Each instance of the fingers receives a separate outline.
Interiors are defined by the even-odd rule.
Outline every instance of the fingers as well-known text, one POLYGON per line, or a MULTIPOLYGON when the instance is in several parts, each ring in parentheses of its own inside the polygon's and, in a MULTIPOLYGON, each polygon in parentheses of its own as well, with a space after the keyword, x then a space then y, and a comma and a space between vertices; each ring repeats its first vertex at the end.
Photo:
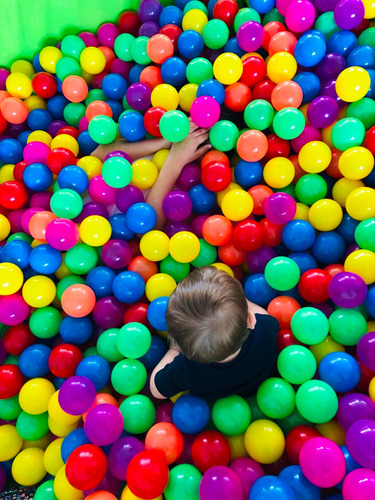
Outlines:
POLYGON ((195 160, 202 156, 206 153, 211 149, 212 149, 212 145, 211 144, 207 144, 197 149, 193 157, 193 160, 195 160))

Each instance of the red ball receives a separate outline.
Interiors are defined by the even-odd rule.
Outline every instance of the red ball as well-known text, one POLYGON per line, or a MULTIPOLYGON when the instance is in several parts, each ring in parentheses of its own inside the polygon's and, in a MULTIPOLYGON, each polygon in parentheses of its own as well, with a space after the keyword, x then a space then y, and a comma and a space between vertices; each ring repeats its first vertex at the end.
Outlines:
POLYGON ((252 186, 248 191, 252 198, 254 203, 254 205, 252 213, 255 215, 264 215, 264 210, 263 206, 266 199, 273 194, 272 189, 265 185, 259 185, 252 186))
POLYGON ((136 37, 141 26, 141 21, 137 13, 130 11, 125 11, 118 17, 118 27, 121 33, 129 33, 136 37))
POLYGON ((363 146, 370 150, 373 155, 375 155, 375 126, 373 126, 366 132, 364 141, 363 146))
POLYGON ((9 354, 14 356, 18 356, 28 347, 36 343, 36 337, 32 333, 28 325, 24 324, 20 324, 8 328, 3 338, 3 343, 4 347, 9 354))
POLYGON ((165 35, 169 37, 173 43, 175 52, 177 49, 177 42, 179 37, 182 32, 181 28, 173 24, 167 24, 160 29, 159 33, 165 35))
POLYGON ((5 119, 1 113, 0 114, 0 134, 3 134, 6 130, 8 123, 5 119))
POLYGON ((168 483, 169 471, 165 453, 160 450, 147 450, 136 455, 129 463, 126 474, 126 481, 131 492, 138 497, 146 499, 152 499, 161 495, 165 489, 168 483))
POLYGON ((19 392, 25 382, 25 377, 21 372, 18 366, 9 364, 5 364, 0 366, 0 399, 7 399, 16 396, 19 392))
POLYGON ((47 161, 47 165, 54 174, 58 175, 61 170, 65 167, 69 165, 76 165, 76 158, 72 151, 66 148, 59 147, 54 149, 48 154, 47 161))
POLYGON ((283 225, 276 224, 272 222, 267 218, 263 218, 260 222, 264 232, 264 245, 274 247, 282 243, 282 231, 284 227, 283 225))
POLYGON ((144 117, 144 126, 147 132, 152 135, 156 137, 161 137, 162 135, 159 128, 160 120, 164 113, 165 114, 166 110, 158 107, 151 107, 145 112, 144 117))
POLYGON ((215 4, 213 10, 213 18, 222 20, 226 23, 228 27, 232 27, 235 17, 239 10, 238 3, 233 0, 218 0, 215 4))
POLYGON ((238 249, 235 245, 233 239, 227 243, 223 245, 218 248, 218 255, 221 261, 231 267, 239 266, 246 260, 247 252, 238 249))
POLYGON ((302 447, 308 440, 314 437, 321 437, 321 434, 315 427, 307 425, 302 425, 294 427, 287 435, 286 438, 286 452, 288 456, 292 463, 298 465, 299 463, 299 454, 302 447))
MULTIPOLYGON (((243 72, 240 81, 244 83, 249 87, 254 87, 258 84, 266 79, 267 71, 267 67, 265 62, 260 57, 254 56, 248 56, 243 61, 243 72)), ((254 100, 256 98, 253 96, 254 100)))
POLYGON ((285 158, 289 157, 290 151, 290 145, 288 140, 282 139, 275 134, 272 134, 267 137, 268 141, 268 148, 267 153, 265 157, 265 161, 269 161, 271 159, 275 157, 285 157, 285 158))
POLYGON ((230 445, 224 435, 216 431, 206 431, 199 434, 194 441, 191 450, 191 454, 194 465, 203 473, 212 467, 220 465, 225 466, 229 464, 231 453, 230 445))
POLYGON ((79 135, 79 131, 77 128, 70 126, 65 126, 61 128, 58 131, 56 135, 64 134, 69 135, 77 139, 79 135))
POLYGON ((314 303, 318 303, 323 302, 329 299, 328 287, 329 283, 332 278, 328 272, 321 269, 311 269, 304 272, 301 276, 299 281, 298 288, 299 292, 304 299, 309 302, 314 303))
POLYGON ((218 192, 223 190, 228 187, 232 179, 232 172, 229 166, 221 162, 217 161, 212 161, 203 168, 201 177, 203 185, 209 190, 213 192, 218 192))
POLYGON ((162 450, 165 454, 168 465, 174 463, 180 456, 183 450, 184 445, 184 441, 182 433, 179 430, 173 423, 167 422, 159 422, 152 426, 146 434, 145 443, 145 450, 157 449, 162 450))
POLYGON ((55 95, 57 90, 57 83, 54 77, 50 73, 44 72, 39 72, 34 75, 31 81, 33 92, 34 90, 35 94, 42 98, 49 98, 55 95))
POLYGON ((107 469, 107 459, 105 454, 100 447, 92 444, 83 444, 85 445, 78 446, 69 456, 66 463, 66 476, 70 484, 75 488, 81 490, 88 490, 96 487, 104 479, 107 469))
POLYGON ((23 174, 25 170, 28 165, 24 160, 22 160, 16 164, 14 168, 13 173, 15 180, 20 181, 24 180, 23 179, 23 174))
POLYGON ((276 33, 283 31, 287 31, 285 26, 281 23, 277 21, 271 21, 264 26, 264 30, 265 34, 264 40, 262 46, 265 50, 268 50, 268 46, 271 39, 276 33))
POLYGON ((296 299, 286 296, 278 296, 272 300, 269 304, 267 309, 268 313, 276 318, 279 322, 280 328, 290 328, 291 320, 296 311, 302 308, 296 299))
POLYGON ((278 331, 278 337, 277 335, 276 345, 279 352, 280 352, 286 347, 293 345, 304 345, 296 339, 290 329, 282 329, 278 331))
POLYGON ((269 80, 263 80, 257 84, 253 90, 253 99, 262 99, 267 101, 271 104, 271 99, 272 93, 276 85, 277 84, 269 80))
POLYGON ((226 107, 233 111, 238 112, 242 112, 251 101, 251 91, 249 87, 245 83, 241 82, 236 82, 227 86, 225 90, 225 96, 224 103, 226 107))
POLYGON ((251 220, 245 220, 239 222, 235 227, 233 233, 233 241, 236 247, 240 250, 247 252, 255 251, 263 245, 264 235, 262 226, 258 222, 251 220))
POLYGON ((364 393, 368 393, 368 391, 369 385, 372 379, 375 375, 375 371, 371 370, 362 364, 359 360, 356 354, 353 354, 360 367, 360 375, 361 373, 360 379, 356 387, 355 386, 355 391, 364 393))
POLYGON ((28 194, 25 186, 22 182, 18 181, 4 181, 0 186, 0 205, 5 208, 13 210, 18 209, 24 206, 27 202, 28 198, 28 194))
POLYGON ((148 304, 141 303, 137 303, 132 305, 125 311, 124 316, 124 324, 132 322, 136 322, 141 323, 149 328, 151 328, 147 318, 147 314, 148 304))
POLYGON ((75 372, 78 365, 83 358, 81 350, 77 347, 71 344, 60 344, 51 351, 49 358, 48 363, 50 370, 55 377, 67 378, 75 375, 75 372))

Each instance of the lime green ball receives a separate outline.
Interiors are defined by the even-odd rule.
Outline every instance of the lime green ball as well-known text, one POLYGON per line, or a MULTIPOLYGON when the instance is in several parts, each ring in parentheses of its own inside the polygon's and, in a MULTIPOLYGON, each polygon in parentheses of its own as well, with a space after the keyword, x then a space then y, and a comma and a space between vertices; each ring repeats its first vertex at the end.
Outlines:
POLYGON ((311 205, 317 201, 326 197, 328 189, 326 181, 318 174, 306 174, 301 177, 297 182, 295 186, 295 193, 299 201, 307 205, 311 205))
POLYGON ((211 129, 209 135, 209 139, 214 149, 221 151, 229 151, 235 148, 239 137, 239 129, 234 123, 227 120, 219 120, 211 129))
POLYGON ((65 255, 65 260, 64 262, 69 271, 74 274, 83 275, 88 274, 88 272, 96 266, 98 259, 98 255, 95 249, 83 243, 76 245, 72 248, 67 251, 65 255))
POLYGON ((198 85, 204 81, 213 78, 213 68, 212 63, 207 59, 202 57, 198 57, 191 60, 188 64, 186 68, 186 78, 189 83, 197 84, 198 85))
POLYGON ((171 469, 169 475, 168 484, 164 493, 166 499, 173 500, 199 500, 199 486, 201 481, 202 475, 197 468, 189 464, 179 464, 171 469))
POLYGON ((260 409, 257 402, 257 398, 256 395, 255 395, 245 399, 248 404, 251 412, 251 421, 253 422, 257 420, 263 419, 267 419, 267 417, 260 409))
POLYGON ((195 267, 200 267, 213 264, 216 260, 217 256, 217 251, 216 247, 210 244, 201 238, 199 239, 200 245, 200 250, 198 256, 190 263, 195 267))
POLYGON ((54 480, 52 479, 42 483, 37 489, 34 494, 34 500, 58 500, 58 499, 54 493, 54 489, 53 486, 54 480))
POLYGON ((130 46, 130 53, 134 61, 138 64, 143 65, 147 65, 151 63, 151 60, 147 52, 147 46, 149 38, 145 36, 139 36, 134 39, 130 46))
POLYGON ((274 21, 280 22, 281 23, 285 25, 285 20, 284 16, 281 15, 276 8, 273 8, 273 9, 265 14, 262 21, 262 25, 264 26, 268 23, 274 21))
POLYGON ((167 274, 173 277, 176 282, 178 282, 185 278, 189 274, 190 268, 190 263, 182 263, 178 262, 169 255, 160 262, 160 272, 167 274))
POLYGON ((340 30, 340 29, 335 22, 334 17, 334 11, 328 11, 320 15, 316 20, 314 25, 314 29, 321 31, 325 35, 327 42, 332 35, 340 30))
POLYGON ((92 102, 100 100, 101 101, 107 101, 107 97, 101 89, 93 89, 89 91, 87 96, 85 100, 85 105, 87 106, 92 102))
POLYGON ((218 49, 223 47, 227 42, 229 38, 229 29, 225 22, 219 19, 212 19, 204 26, 202 34, 205 45, 211 49, 218 49))
POLYGON ((329 318, 329 328, 331 337, 337 342, 345 346, 353 346, 357 344, 361 337, 367 333, 367 322, 363 315, 355 309, 338 309, 332 313, 329 318))
POLYGON ((198 9, 202 11, 207 15, 208 15, 208 10, 205 4, 202 2, 198 0, 190 0, 185 6, 183 10, 183 14, 185 14, 189 11, 194 9, 198 9))
POLYGON ((358 37, 358 45, 369 45, 373 47, 375 47, 375 27, 370 27, 363 31, 362 32, 358 37))
POLYGON ((112 371, 111 380, 113 387, 119 394, 128 396, 136 394, 142 390, 147 380, 147 372, 145 367, 140 361, 132 359, 126 359, 118 362, 114 367, 112 371))
POLYGON ((268 101, 261 99, 256 99, 247 105, 244 112, 244 118, 245 122, 250 129, 260 130, 261 131, 266 129, 271 126, 274 118, 274 110, 272 106, 268 101))
POLYGON ((283 378, 292 384, 301 384, 313 378, 317 368, 317 364, 315 358, 310 350, 303 346, 296 345, 292 345, 283 349, 280 353, 277 360, 277 368, 282 378, 283 378))
POLYGON ((62 320, 62 316, 59 310, 51 306, 41 308, 37 309, 31 314, 29 321, 29 326, 32 333, 37 337, 43 339, 47 339, 56 336, 59 332, 60 325, 62 320))
POLYGON ((102 176, 104 181, 110 186, 114 188, 122 188, 126 186, 131 182, 132 176, 132 170, 130 162, 124 158, 120 157, 111 157, 104 162, 102 168, 102 176))
POLYGON ((125 357, 133 359, 139 358, 146 354, 151 345, 151 334, 148 328, 141 323, 136 322, 132 322, 124 325, 118 332, 116 340, 116 346, 119 352, 125 357))
POLYGON ((99 144, 110 144, 116 139, 118 130, 115 121, 111 117, 104 115, 97 115, 90 120, 89 124, 88 129, 90 136, 93 140, 99 144))
POLYGON ((22 411, 18 401, 18 395, 11 398, 5 399, 0 399, 0 419, 5 420, 16 420, 22 411))
POLYGON ((319 380, 311 380, 301 385, 296 394, 296 406, 301 415, 309 421, 316 424, 324 423, 330 421, 335 416, 338 409, 338 398, 331 386, 324 382, 319 380))
POLYGON ((305 125, 305 118, 301 111, 295 108, 284 108, 277 112, 273 120, 273 128, 276 135, 283 139, 288 140, 295 139, 301 134, 304 129, 305 125))
POLYGON ((186 138, 189 132, 190 126, 189 120, 185 114, 181 111, 176 110, 167 111, 161 118, 159 124, 160 132, 164 139, 171 142, 179 142, 186 138))
POLYGON ((124 420, 124 430, 129 433, 134 434, 141 434, 148 431, 154 423, 156 416, 156 412, 155 407, 151 400, 145 395, 136 394, 128 397, 122 402, 119 408, 124 420))
POLYGON ((266 380, 259 386, 256 397, 258 405, 261 411, 264 412, 267 417, 280 419, 286 417, 292 413, 295 407, 295 393, 293 387, 286 381, 281 378, 274 377, 266 380))
POLYGON ((328 320, 324 313, 318 309, 311 307, 304 307, 296 311, 291 320, 291 329, 294 336, 302 343, 310 345, 316 345, 323 341, 327 336, 329 329, 329 325, 328 320))
POLYGON ((228 397, 217 400, 214 404, 212 410, 212 417, 214 424, 219 431, 230 436, 235 436, 245 432, 251 421, 251 411, 245 399, 237 395, 233 395, 228 397))
POLYGON ((61 218, 72 219, 78 216, 81 212, 83 207, 83 202, 81 196, 75 191, 71 189, 66 188, 59 190, 52 195, 50 202, 51 209, 56 216, 61 218))
POLYGON ((6 242, 10 242, 14 240, 21 240, 31 244, 33 240, 32 236, 31 236, 28 234, 20 232, 19 232, 11 234, 8 238, 6 242))
POLYGON ((123 359, 124 356, 120 353, 117 347, 116 343, 118 334, 120 330, 119 328, 111 328, 102 332, 97 341, 97 348, 98 354, 109 362, 117 362, 123 359))
POLYGON ((298 265, 291 259, 287 257, 275 257, 268 262, 264 272, 267 283, 276 290, 281 291, 289 290, 296 286, 300 277, 300 271, 298 265))
POLYGON ((98 355, 97 348, 94 346, 92 346, 83 351, 83 358, 90 357, 90 356, 94 356, 98 355))
POLYGON ((357 245, 361 248, 375 252, 375 218, 370 218, 364 220, 359 223, 355 230, 355 234, 354 234, 357 245))
POLYGON ((36 415, 32 415, 22 411, 19 415, 17 419, 16 426, 18 434, 25 440, 37 440, 42 438, 47 433, 49 429, 48 424, 48 412, 36 415))

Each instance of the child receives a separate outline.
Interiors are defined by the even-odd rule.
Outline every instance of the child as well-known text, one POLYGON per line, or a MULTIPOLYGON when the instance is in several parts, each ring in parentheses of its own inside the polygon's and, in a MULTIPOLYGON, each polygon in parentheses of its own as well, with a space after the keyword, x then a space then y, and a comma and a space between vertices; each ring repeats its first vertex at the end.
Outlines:
POLYGON ((182 391, 190 390, 191 394, 208 398, 217 398, 236 394, 247 396, 255 394, 259 386, 266 378, 274 376, 277 356, 276 339, 279 326, 277 320, 260 307, 246 300, 241 284, 227 273, 210 266, 206 266, 196 269, 179 283, 169 300, 166 317, 169 337, 171 341, 170 348, 151 374, 150 387, 153 396, 157 398, 169 398, 182 391))

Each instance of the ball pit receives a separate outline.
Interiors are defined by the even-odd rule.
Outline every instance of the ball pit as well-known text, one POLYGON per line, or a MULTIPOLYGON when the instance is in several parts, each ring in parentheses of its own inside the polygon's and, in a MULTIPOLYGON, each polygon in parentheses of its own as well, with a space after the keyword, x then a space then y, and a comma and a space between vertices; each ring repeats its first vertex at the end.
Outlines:
POLYGON ((128 0, 117 23, 104 23, 93 33, 65 36, 58 45, 41 47, 31 62, 19 59, 0 75, 0 488, 11 478, 22 486, 38 486, 34 498, 66 500, 96 499, 239 500, 318 498, 353 500, 375 497, 374 459, 375 413, 375 200, 374 7, 369 1, 269 0, 234 1, 128 0), (228 396, 211 403, 186 393, 164 403, 152 397, 148 388, 149 374, 166 352, 166 313, 169 296, 191 269, 212 264, 241 280, 248 299, 265 308, 279 320, 277 375, 264 381, 253 397, 228 396), (155 210, 146 200, 169 154, 169 143, 184 141, 190 129, 189 117, 196 126, 209 129, 210 152, 184 166, 174 188, 161 201, 167 224, 159 229, 155 210), (121 138, 129 144, 155 137, 163 146, 136 159, 110 145, 121 138), (111 152, 101 159, 95 148, 111 152))

